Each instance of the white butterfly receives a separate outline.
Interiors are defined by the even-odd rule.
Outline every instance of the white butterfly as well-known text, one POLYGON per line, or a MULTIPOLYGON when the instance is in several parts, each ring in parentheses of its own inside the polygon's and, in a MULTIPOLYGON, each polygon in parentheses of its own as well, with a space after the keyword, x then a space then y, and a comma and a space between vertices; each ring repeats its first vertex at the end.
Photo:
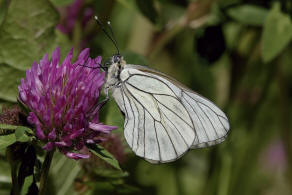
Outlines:
POLYGON ((121 111, 125 114, 124 133, 127 142, 135 154, 143 158, 152 163, 164 163, 173 161, 181 157, 187 151, 191 148, 200 148, 209 146, 220 143, 225 139, 230 128, 228 119, 224 113, 215 105, 210 101, 189 89, 168 76, 159 72, 143 66, 126 64, 121 55, 117 54, 112 57, 112 62, 108 70, 105 86, 105 93, 108 94, 108 90, 112 90, 112 95, 117 103, 121 111))
POLYGON ((228 119, 224 113, 215 105, 210 101, 193 91, 184 86, 175 80, 164 74, 143 66, 127 64, 121 56, 109 22, 112 37, 107 32, 97 17, 94 17, 107 36, 111 39, 119 53, 112 57, 110 65, 107 72, 105 87, 106 96, 110 90, 120 109, 125 114, 124 131, 124 135, 127 142, 135 154, 143 158, 152 163, 164 163, 173 161, 179 158, 191 148, 200 148, 209 146, 220 143, 225 140, 230 128, 228 119))

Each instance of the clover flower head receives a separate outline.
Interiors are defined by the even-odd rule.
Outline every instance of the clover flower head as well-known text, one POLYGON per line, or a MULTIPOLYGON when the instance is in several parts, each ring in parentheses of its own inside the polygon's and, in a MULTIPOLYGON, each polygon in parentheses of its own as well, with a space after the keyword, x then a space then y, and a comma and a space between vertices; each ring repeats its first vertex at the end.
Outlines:
POLYGON ((97 69, 87 68, 79 65, 94 67, 99 65, 101 61, 101 56, 91 59, 89 56, 89 49, 84 49, 80 54, 76 62, 71 64, 73 53, 72 49, 62 63, 60 63, 60 49, 56 48, 52 55, 52 59, 50 61, 47 53, 40 61, 38 65, 35 61, 30 69, 26 71, 26 77, 22 79, 19 88, 19 98, 30 110, 28 118, 28 122, 35 126, 35 130, 36 137, 45 143, 43 150, 50 151, 57 148, 68 157, 73 159, 88 158, 90 154, 82 154, 81 150, 86 148, 86 144, 92 144, 102 142, 102 134, 108 134, 117 127, 105 125, 99 122, 98 115, 101 104, 98 103, 99 99, 100 91, 104 83, 105 72, 101 72, 97 69))

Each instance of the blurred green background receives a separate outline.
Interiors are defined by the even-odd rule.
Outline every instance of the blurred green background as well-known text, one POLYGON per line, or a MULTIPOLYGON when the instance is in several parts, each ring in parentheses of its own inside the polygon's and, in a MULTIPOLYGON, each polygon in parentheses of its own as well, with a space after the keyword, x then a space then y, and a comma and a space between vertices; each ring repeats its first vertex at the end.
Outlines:
MULTIPOLYGON (((60 46, 64 57, 73 46, 75 54, 83 48, 90 47, 92 57, 101 55, 105 61, 116 52, 114 46, 101 30, 93 19, 93 15, 98 15, 103 22, 111 21, 118 44, 127 63, 145 65, 168 74, 214 102, 227 113, 231 124, 231 132, 225 142, 211 148, 192 150, 176 162, 158 165, 153 165, 134 155, 125 142, 123 136, 123 117, 112 99, 100 113, 101 120, 107 124, 120 126, 116 133, 123 143, 116 140, 110 150, 119 159, 124 172, 118 172, 98 160, 79 162, 67 159, 61 155, 55 155, 52 168, 49 194, 107 194, 208 195, 248 195, 252 194, 273 195, 285 195, 292 194, 292 24, 292 2, 287 0, 114 0, 95 1, 88 0, 0 0, 0 107, 8 107, 16 103, 17 89, 20 80, 34 60, 38 62, 45 53, 51 53, 55 47, 60 46)), ((5 159, 5 151, 0 151, 0 194, 9 194, 11 184, 9 166, 5 159)))

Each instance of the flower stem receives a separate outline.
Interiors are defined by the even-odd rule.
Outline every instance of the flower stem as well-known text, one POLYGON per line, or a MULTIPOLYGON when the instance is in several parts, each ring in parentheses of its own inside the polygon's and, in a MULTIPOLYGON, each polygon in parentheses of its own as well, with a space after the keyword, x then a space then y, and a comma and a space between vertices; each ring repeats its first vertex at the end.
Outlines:
POLYGON ((51 151, 46 153, 45 159, 42 167, 40 181, 39 195, 44 195, 45 193, 45 189, 47 184, 48 178, 49 169, 51 164, 54 152, 54 150, 51 151))
POLYGON ((12 189, 11 194, 18 195, 20 194, 19 185, 18 186, 17 172, 18 168, 17 170, 17 165, 14 164, 16 163, 12 163, 11 168, 12 185, 12 189))

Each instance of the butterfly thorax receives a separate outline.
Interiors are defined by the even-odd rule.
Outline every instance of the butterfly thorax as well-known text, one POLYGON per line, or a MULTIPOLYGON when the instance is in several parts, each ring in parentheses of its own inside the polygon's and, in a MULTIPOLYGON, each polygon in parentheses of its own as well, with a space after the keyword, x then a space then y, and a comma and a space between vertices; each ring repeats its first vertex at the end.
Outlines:
POLYGON ((115 55, 114 57, 113 55, 111 62, 112 62, 108 69, 105 86, 105 89, 108 90, 114 87, 118 87, 119 86, 121 82, 120 75, 121 71, 123 70, 126 63, 123 59, 123 57, 119 55, 115 55))

